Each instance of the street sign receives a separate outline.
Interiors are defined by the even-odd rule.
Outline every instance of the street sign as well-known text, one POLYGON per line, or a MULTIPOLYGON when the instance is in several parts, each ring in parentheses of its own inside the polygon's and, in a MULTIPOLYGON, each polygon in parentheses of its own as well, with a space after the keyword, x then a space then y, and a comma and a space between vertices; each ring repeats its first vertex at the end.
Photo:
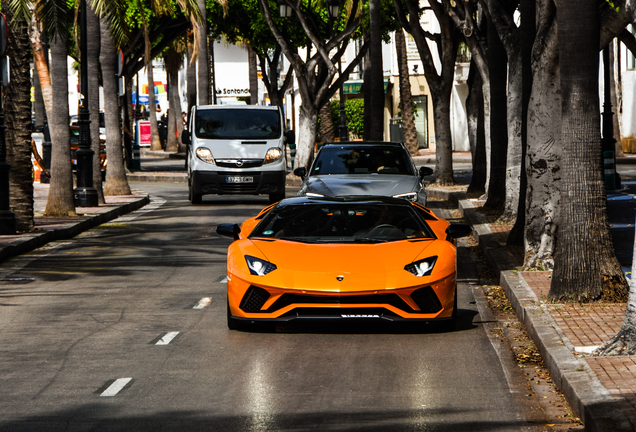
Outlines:
POLYGON ((121 78, 123 76, 124 66, 125 66, 124 57, 123 51, 120 48, 117 55, 118 65, 117 71, 117 76, 121 78))
POLYGON ((4 14, 0 13, 0 56, 4 56, 6 50, 8 38, 9 37, 8 28, 6 17, 4 14))

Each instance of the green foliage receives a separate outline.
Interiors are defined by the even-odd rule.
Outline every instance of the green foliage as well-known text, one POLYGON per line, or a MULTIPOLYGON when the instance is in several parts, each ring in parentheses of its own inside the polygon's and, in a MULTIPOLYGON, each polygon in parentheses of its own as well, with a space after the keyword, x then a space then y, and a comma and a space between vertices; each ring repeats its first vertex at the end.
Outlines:
MULTIPOLYGON (((358 138, 363 136, 364 128, 364 99, 352 99, 345 102, 345 113, 348 130, 351 137, 358 138)), ((336 131, 337 131, 340 124, 340 100, 332 100, 330 103, 331 119, 336 131)), ((319 131, 320 118, 317 127, 319 131)))
MULTIPOLYGON (((392 0, 380 0, 380 13, 381 21, 380 25, 382 30, 382 39, 385 43, 389 43, 391 39, 391 32, 403 29, 402 28, 396 14, 396 10, 392 0)), ((369 29, 369 2, 365 1, 363 4, 363 10, 362 29, 358 29, 358 31, 354 33, 354 37, 361 37, 360 30, 367 32, 369 29)))

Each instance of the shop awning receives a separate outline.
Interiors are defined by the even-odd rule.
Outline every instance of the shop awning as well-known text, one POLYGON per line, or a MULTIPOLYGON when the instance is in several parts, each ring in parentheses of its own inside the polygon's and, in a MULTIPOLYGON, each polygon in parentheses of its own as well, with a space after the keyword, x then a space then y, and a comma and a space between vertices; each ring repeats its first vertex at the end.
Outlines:
MULTIPOLYGON (((363 80, 348 80, 343 84, 343 88, 344 94, 358 94, 362 92, 363 80)), ((388 91, 389 78, 384 78, 384 93, 388 91)))

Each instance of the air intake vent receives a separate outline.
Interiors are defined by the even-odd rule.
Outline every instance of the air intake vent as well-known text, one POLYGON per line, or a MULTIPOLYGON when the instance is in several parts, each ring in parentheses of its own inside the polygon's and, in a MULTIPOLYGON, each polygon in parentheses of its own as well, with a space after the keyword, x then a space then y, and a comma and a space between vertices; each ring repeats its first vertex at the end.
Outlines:
POLYGON ((240 305, 240 309, 246 312, 251 313, 259 312, 270 296, 268 292, 264 289, 254 286, 250 286, 247 291, 242 300, 240 305))
POLYGON ((412 293, 411 296, 423 313, 434 313, 438 312, 443 308, 438 298, 432 288, 428 286, 417 290, 412 293))

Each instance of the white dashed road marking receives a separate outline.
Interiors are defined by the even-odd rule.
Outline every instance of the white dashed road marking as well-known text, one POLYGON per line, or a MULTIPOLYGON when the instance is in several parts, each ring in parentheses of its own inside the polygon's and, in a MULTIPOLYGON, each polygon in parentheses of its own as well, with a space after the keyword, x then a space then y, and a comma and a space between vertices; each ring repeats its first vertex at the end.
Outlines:
POLYGON ((203 298, 192 308, 199 310, 204 308, 208 306, 211 302, 211 298, 207 297, 203 298))
POLYGON ((228 282, 228 278, 226 277, 219 282, 221 283, 226 283, 228 282))
POLYGON ((105 391, 100 394, 101 397, 112 397, 118 394, 133 378, 121 378, 114 381, 105 391))
POLYGON ((168 345, 179 333, 180 332, 168 332, 154 345, 168 345))

